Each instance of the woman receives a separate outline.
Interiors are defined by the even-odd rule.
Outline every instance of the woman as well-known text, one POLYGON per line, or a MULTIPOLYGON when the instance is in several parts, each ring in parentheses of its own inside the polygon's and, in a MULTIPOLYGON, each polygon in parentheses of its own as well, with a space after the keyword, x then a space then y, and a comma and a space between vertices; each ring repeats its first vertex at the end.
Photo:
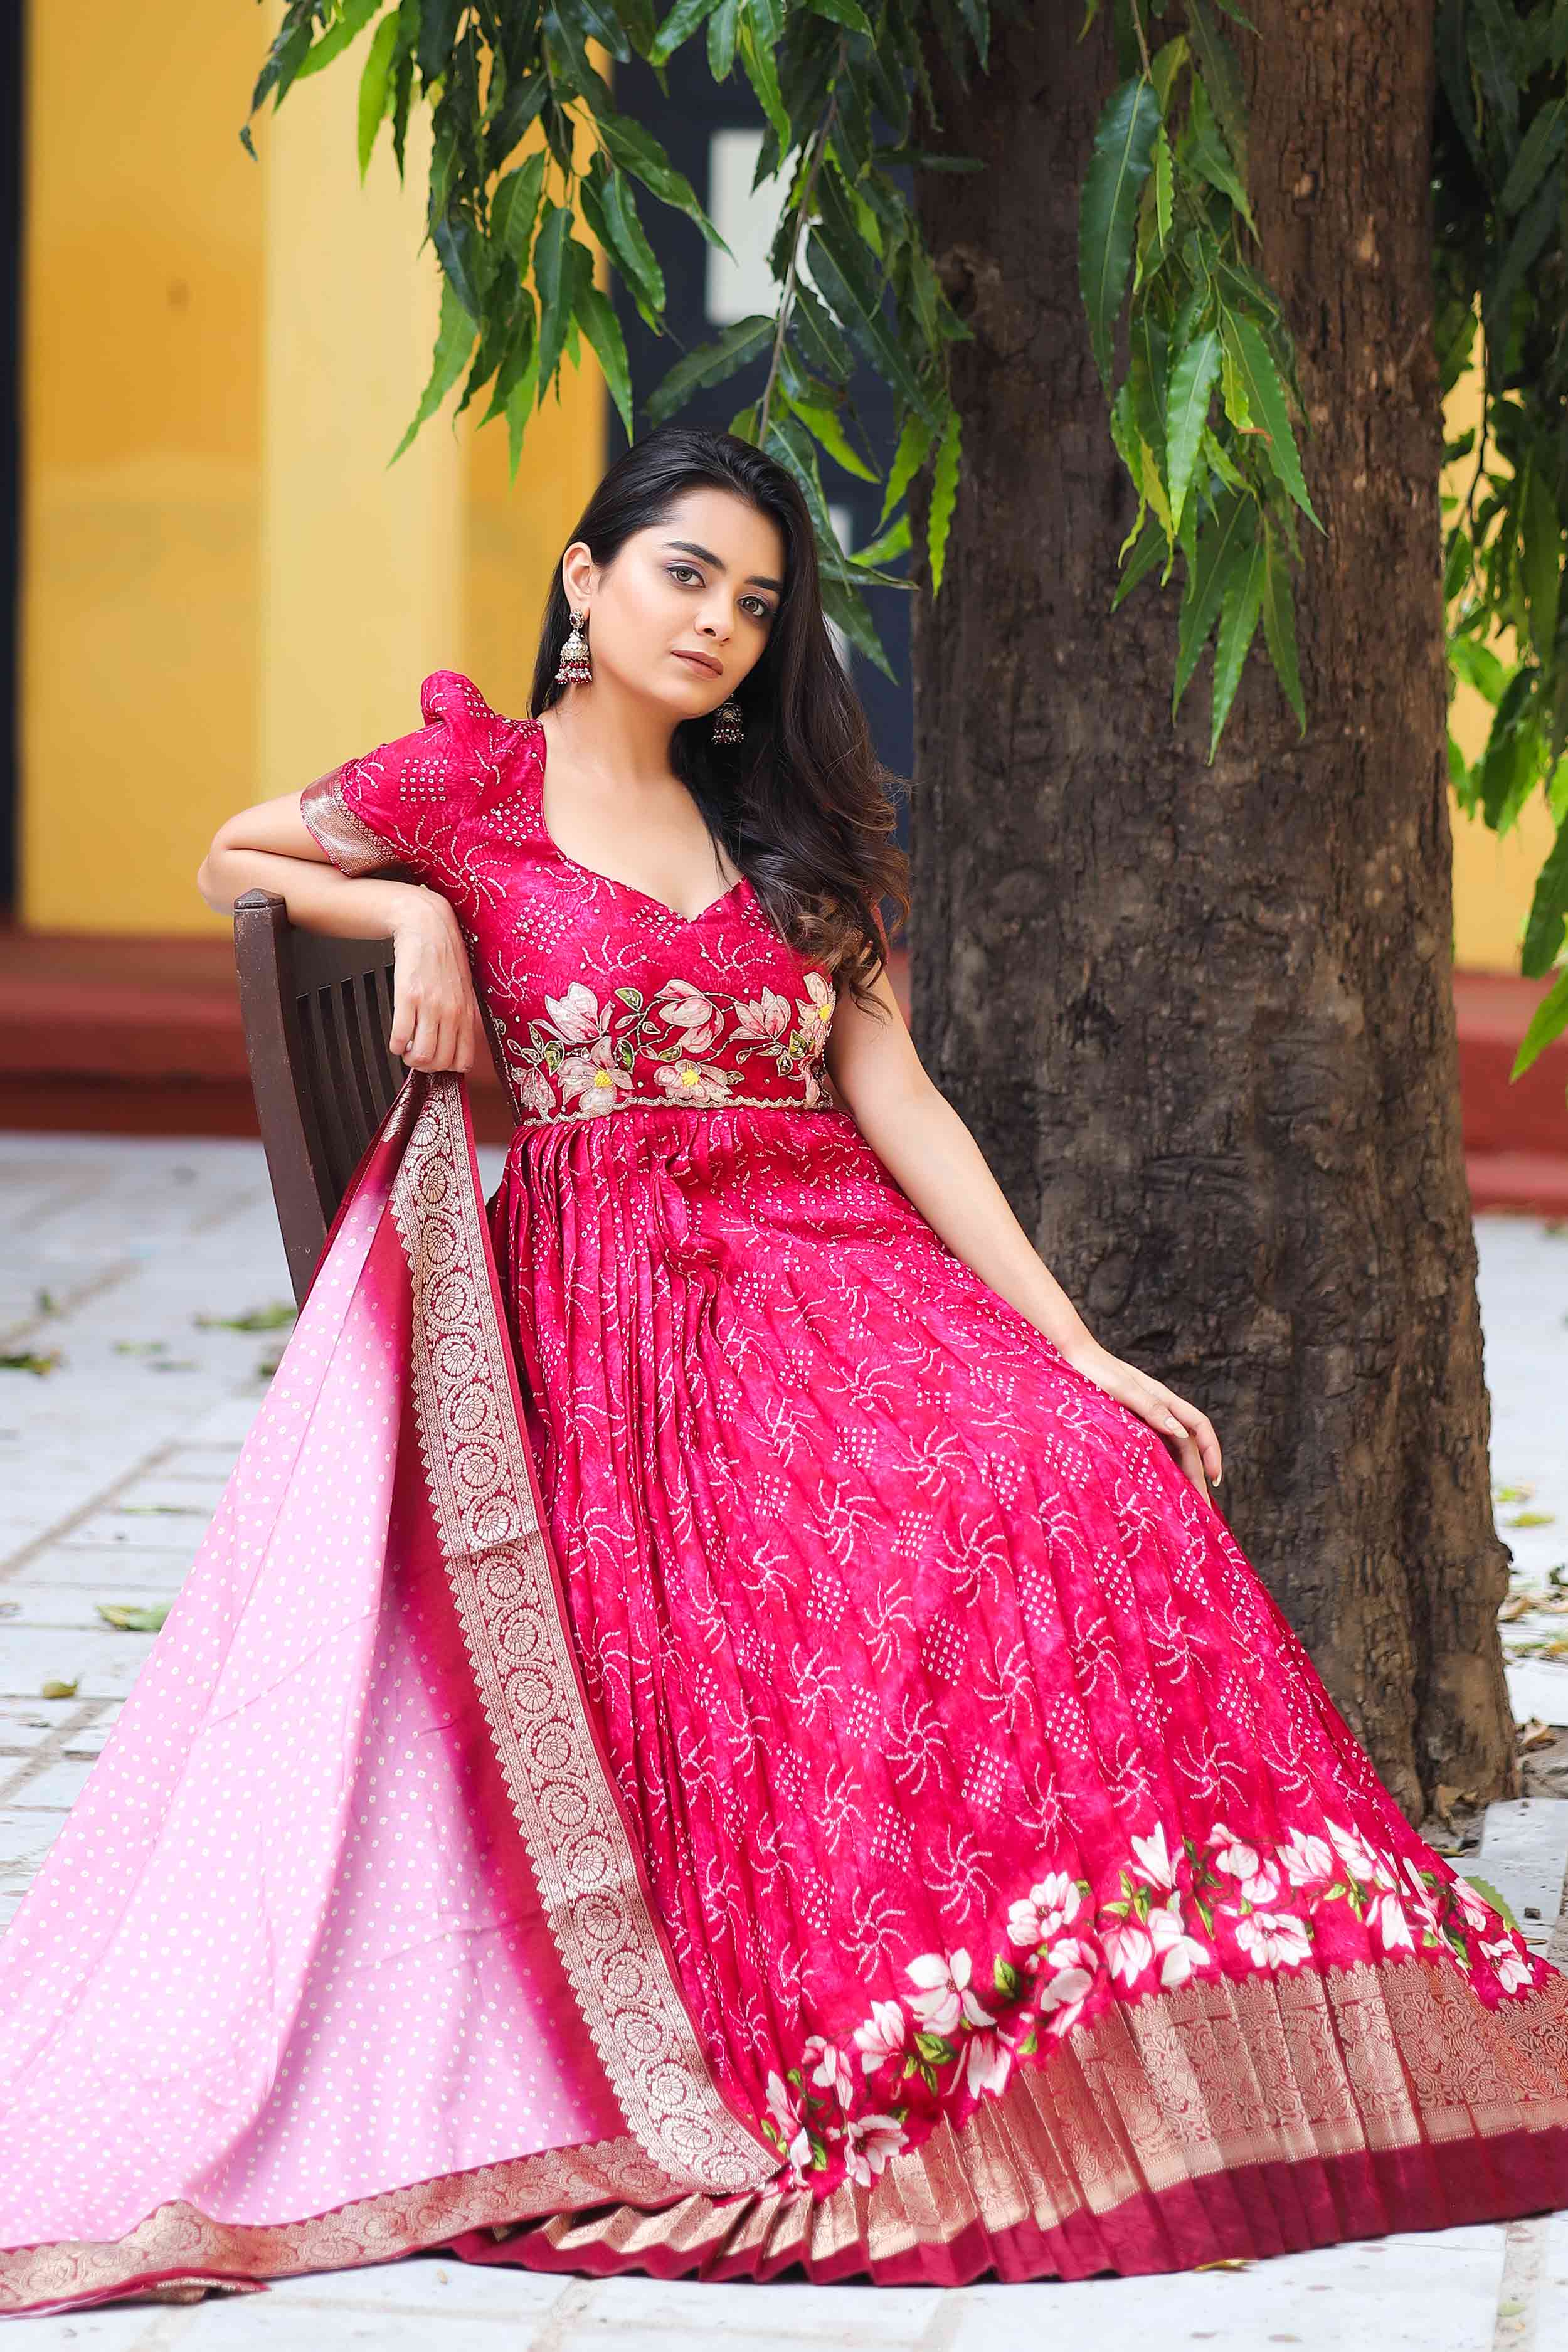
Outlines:
POLYGON ((215 908, 263 884, 307 927, 395 941, 395 1048, 411 1076, 357 1171, 289 1348, 195 1563, 110 1740, 0 1950, 5 2029, 0 2280, 10 2310, 56 2309, 137 2292, 178 2297, 429 2248, 534 2268, 936 2282, 1153 2271, 1568 2204, 1568 1985, 1410 1829, 1212 1502, 1221 1448, 1198 1408, 1099 1345, 1033 1251, 963 1125, 922 1074, 886 979, 879 901, 908 906, 884 782, 826 631, 806 509, 784 473, 732 436, 669 426, 612 467, 565 553, 548 609, 529 719, 506 719, 454 672, 425 681, 422 728, 221 827, 200 879, 215 908), (508 1083, 517 1127, 494 1199, 480 1201, 465 1087, 484 1032, 508 1083))

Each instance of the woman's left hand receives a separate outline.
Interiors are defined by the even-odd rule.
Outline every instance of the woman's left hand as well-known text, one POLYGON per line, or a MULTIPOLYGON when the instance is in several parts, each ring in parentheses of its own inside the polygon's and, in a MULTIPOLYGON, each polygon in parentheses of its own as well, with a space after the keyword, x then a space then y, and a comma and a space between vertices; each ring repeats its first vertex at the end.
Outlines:
POLYGON ((1062 1350, 1071 1363, 1107 1393, 1133 1411, 1167 1441, 1192 1482, 1210 1500, 1208 1480, 1217 1485, 1221 1477, 1221 1454, 1217 1436, 1206 1414, 1169 1388, 1094 1342, 1077 1350, 1062 1350))

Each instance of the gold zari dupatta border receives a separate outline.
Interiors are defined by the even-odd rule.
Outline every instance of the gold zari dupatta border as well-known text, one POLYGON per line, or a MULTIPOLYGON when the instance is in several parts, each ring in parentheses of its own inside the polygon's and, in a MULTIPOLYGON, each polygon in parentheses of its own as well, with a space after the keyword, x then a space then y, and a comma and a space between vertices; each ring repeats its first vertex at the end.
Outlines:
POLYGON ((509 1376, 509 1339, 499 1324, 489 1271, 482 1207, 472 1175, 458 1080, 448 1075, 431 1083, 394 1180, 391 1206, 413 1283, 413 1387, 419 1434, 439 1541, 494 1745, 552 1931, 588 2029, 631 2130, 653 2161, 688 2187, 720 2194, 759 2186, 777 2174, 781 2158, 728 2107, 716 2087, 658 1932, 631 1841, 596 1748, 551 1570, 509 1376))

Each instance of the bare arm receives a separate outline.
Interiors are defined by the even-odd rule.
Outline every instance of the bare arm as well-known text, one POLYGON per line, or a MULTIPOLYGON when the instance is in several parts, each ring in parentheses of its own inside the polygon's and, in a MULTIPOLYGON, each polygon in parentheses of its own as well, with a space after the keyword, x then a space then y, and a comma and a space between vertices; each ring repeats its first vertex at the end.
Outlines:
POLYGON ((264 888, 285 898, 290 920, 305 929, 339 938, 392 939, 394 945, 394 1018, 387 1044, 411 1069, 470 1069, 481 1040, 482 1027, 465 944, 455 913, 446 898, 421 884, 370 876, 351 879, 331 865, 304 823, 297 792, 255 804, 225 820, 197 873, 197 888, 214 911, 230 915, 236 899, 248 888, 264 888))
POLYGON ((930 1078, 920 1060, 885 968, 873 989, 885 1020, 842 993, 836 1007, 826 1054, 829 1074, 865 1138, 916 1207, 952 1250, 1051 1340, 1075 1366, 1165 1436, 1190 1478, 1206 1493, 1205 1475, 1219 1483, 1221 1451, 1211 1423, 1202 1411, 1098 1343, 1025 1233, 968 1127, 930 1078))

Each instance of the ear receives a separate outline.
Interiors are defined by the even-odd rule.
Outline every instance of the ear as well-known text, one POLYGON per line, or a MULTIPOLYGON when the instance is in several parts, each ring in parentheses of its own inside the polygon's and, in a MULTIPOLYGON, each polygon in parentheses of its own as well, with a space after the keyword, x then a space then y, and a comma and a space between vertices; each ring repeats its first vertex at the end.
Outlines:
POLYGON ((590 602, 593 592, 595 569, 590 551, 583 541, 574 541, 563 556, 561 572, 563 590, 574 611, 581 610, 590 602))

